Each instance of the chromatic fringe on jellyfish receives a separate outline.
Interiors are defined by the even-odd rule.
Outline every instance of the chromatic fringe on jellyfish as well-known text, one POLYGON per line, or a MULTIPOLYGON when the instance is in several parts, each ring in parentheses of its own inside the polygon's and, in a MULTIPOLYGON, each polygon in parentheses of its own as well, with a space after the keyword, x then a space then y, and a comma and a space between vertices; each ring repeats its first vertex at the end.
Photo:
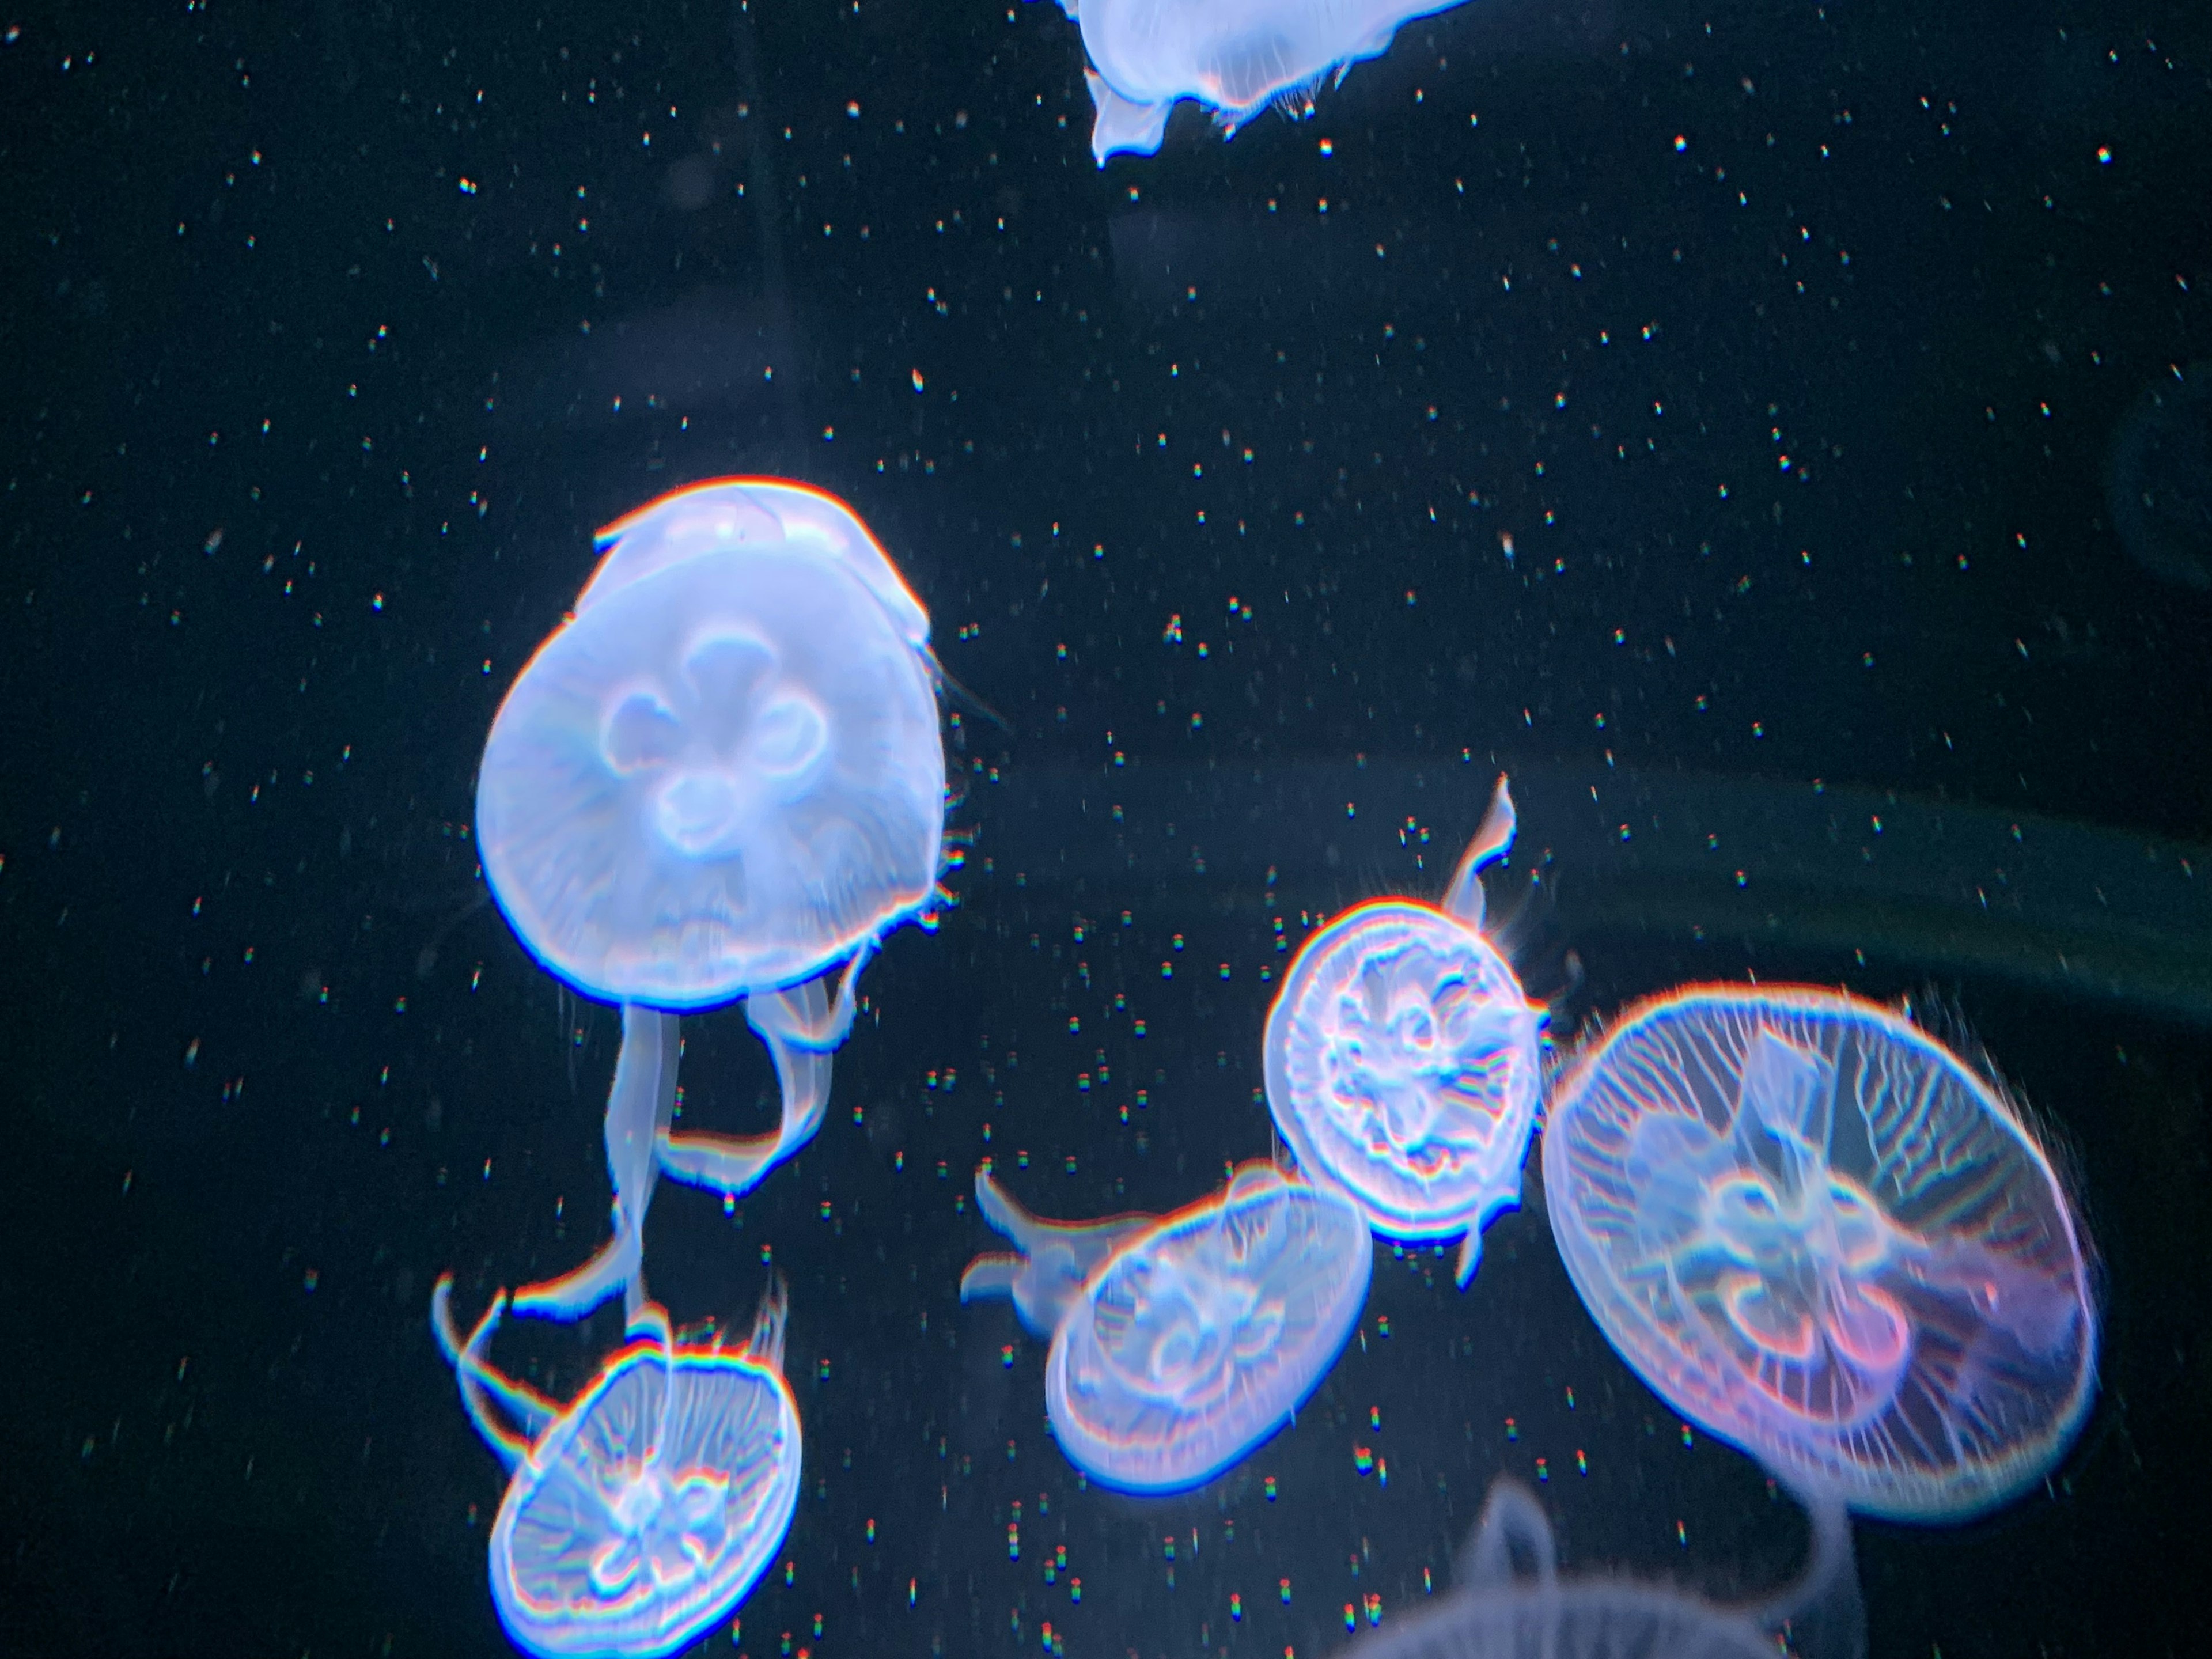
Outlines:
POLYGON ((1363 1218, 1341 1193, 1287 1178, 1268 1163, 1243 1164, 1223 1192, 1164 1217, 1122 1215, 1089 1224, 1047 1222, 1019 1208, 998 1188, 987 1165, 975 1176, 979 1211, 1020 1253, 979 1256, 961 1279, 961 1299, 1010 1294, 1026 1327, 1052 1340, 1046 1367, 1047 1412, 1063 1453, 1097 1481, 1132 1492, 1168 1492, 1196 1486, 1233 1465, 1288 1421, 1348 1341, 1370 1286, 1372 1248, 1363 1218))
POLYGON ((1504 776, 1438 906, 1398 897, 1368 902, 1335 919, 1302 945, 1267 1019, 1264 1054, 1267 1100, 1277 1127, 1310 1178, 1346 1191, 1378 1236, 1403 1242, 1462 1239, 1455 1277, 1463 1288, 1477 1270, 1483 1229, 1498 1212, 1516 1206, 1541 1089, 1542 1009, 1528 1001, 1512 968, 1483 932, 1485 902, 1480 873, 1510 851, 1517 818, 1504 776))
POLYGON ((1578 1292, 1616 1350, 1679 1413, 1742 1447, 1795 1483, 1887 1519, 1954 1520, 1994 1508, 2046 1474, 2076 1432, 2094 1394, 2098 1330, 2087 1244, 2051 1159, 1998 1089, 1896 1011, 1812 987, 1710 987, 1683 988, 1634 1007, 1569 1067, 1554 1091, 1543 1141, 1542 1173, 1553 1231, 1578 1292))
POLYGON ((1151 155, 1159 148, 1169 112, 1179 100, 1194 99, 1209 106, 1225 137, 1273 104, 1296 118, 1310 112, 1314 95, 1325 82, 1340 82, 1354 63, 1386 52, 1400 27, 1409 20, 1450 9, 1462 0, 1059 0, 1063 10, 1079 25, 1090 64, 1085 75, 1096 111, 1091 147, 1099 167, 1117 152, 1151 155))

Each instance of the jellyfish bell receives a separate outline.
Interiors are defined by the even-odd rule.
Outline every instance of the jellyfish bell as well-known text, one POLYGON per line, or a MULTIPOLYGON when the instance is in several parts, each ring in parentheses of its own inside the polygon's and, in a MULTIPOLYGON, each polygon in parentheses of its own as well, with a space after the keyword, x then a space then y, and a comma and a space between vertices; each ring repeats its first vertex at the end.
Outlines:
POLYGON ((1684 988, 1638 1005, 1573 1060, 1553 1092, 1541 1154, 1547 1212, 1572 1280, 1612 1346, 1672 1407, 1803 1486, 1885 1519, 1954 1521, 1995 1508, 2046 1473, 2077 1431, 2094 1392, 2098 1328, 2087 1243, 2050 1156, 1999 1088, 1899 1012, 1819 988, 1705 986, 1684 988))
POLYGON ((976 1176, 979 1205, 987 1219, 1014 1240, 1021 1254, 978 1257, 961 1280, 963 1301, 998 1291, 1012 1295, 1026 1324, 1052 1337, 1046 1368, 1047 1411, 1062 1451, 1095 1481, 1126 1492, 1156 1494, 1191 1489, 1227 1469, 1280 1428, 1318 1383, 1349 1338, 1368 1291, 1372 1252, 1364 1218, 1341 1192, 1287 1177, 1265 1161, 1241 1165, 1224 1191, 1164 1217, 1120 1216, 1091 1224, 1046 1222, 1026 1213, 999 1191, 987 1168, 976 1176))
POLYGON ((684 490, 612 528, 611 548, 569 623, 548 640, 514 684, 495 720, 479 775, 477 830, 488 881, 519 934, 546 966, 586 994, 678 1010, 704 1007, 813 978, 932 903, 941 850, 945 774, 925 617, 864 529, 815 491, 726 484, 684 490), (833 547, 821 525, 851 524, 848 540, 833 547))
POLYGON ((787 1533, 797 1502, 801 1462, 801 1423, 781 1367, 788 1297, 780 1279, 763 1296, 750 1339, 738 1346, 675 1334, 664 1310, 647 1303, 631 1321, 628 1339, 574 1401, 564 1407, 494 1369, 484 1351, 507 1304, 499 1297, 465 1339, 454 1325, 448 1274, 433 1297, 433 1330, 456 1376, 471 1421, 511 1474, 490 1537, 489 1567, 495 1607, 515 1644, 545 1659, 611 1655, 647 1659, 678 1651, 731 1613, 766 1568, 787 1533))
POLYGON ((1264 1059, 1269 1109, 1303 1168, 1316 1180, 1342 1187, 1381 1237, 1411 1243, 1462 1237, 1456 1279, 1464 1287, 1477 1267, 1482 1230, 1498 1212, 1519 1203, 1522 1171, 1540 1094, 1543 1010, 1528 1000, 1513 969, 1483 930, 1485 903, 1480 872, 1509 852, 1516 824, 1510 789, 1501 776, 1489 809, 1438 906, 1401 897, 1370 901, 1332 921, 1301 946, 1267 1019, 1264 1059))
POLYGON ((1449 1591, 1434 1606, 1361 1638, 1358 1651, 1368 1659, 1598 1659, 1629 1653, 1667 1659, 1769 1659, 1784 1650, 1803 1659, 1859 1659, 1865 1648, 1864 1615, 1852 1555, 1848 1518, 1838 1505, 1814 1505, 1808 1559, 1796 1580, 1765 1598, 1737 1604, 1718 1603, 1666 1583, 1610 1573, 1562 1574, 1551 1523, 1534 1494, 1520 1482, 1502 1475, 1492 1482, 1476 1527, 1454 1562, 1449 1591))

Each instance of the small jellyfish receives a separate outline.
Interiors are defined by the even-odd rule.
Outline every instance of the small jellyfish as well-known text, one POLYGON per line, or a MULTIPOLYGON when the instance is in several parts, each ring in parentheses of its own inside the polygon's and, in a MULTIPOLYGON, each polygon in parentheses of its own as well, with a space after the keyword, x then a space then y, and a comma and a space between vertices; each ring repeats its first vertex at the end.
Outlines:
POLYGON ((1173 104, 1186 97, 1205 102, 1226 136, 1273 103, 1294 117, 1305 114, 1323 81, 1340 82, 1353 63, 1384 53, 1402 22, 1455 6, 1462 0, 1060 0, 1064 12, 1079 22, 1091 64, 1085 75, 1097 112, 1091 148, 1100 167, 1116 151, 1150 154, 1158 149, 1173 104))
POLYGON ((1895 1011, 1811 987, 1688 987, 1634 1006, 1574 1062, 1554 1090, 1541 1151, 1547 1209, 1571 1279, 1613 1346, 1679 1414, 1736 1443, 1796 1484, 1887 1519, 1952 1521, 1997 1506, 2049 1470, 2078 1428, 2094 1392, 2097 1329, 2088 1250, 2051 1159, 2000 1089, 1895 1011))
POLYGON ((1369 1288, 1372 1249, 1364 1218, 1341 1193, 1286 1178, 1267 1162, 1243 1164, 1224 1192, 1162 1218, 1122 1216, 1092 1224, 1053 1224, 1029 1215, 1000 1193, 986 1169, 975 1176, 979 1209, 1022 1253, 978 1257, 960 1281, 963 1301, 993 1293, 1010 1293, 1026 1326, 1051 1340, 1045 1378, 1048 1419, 1067 1457, 1101 1484, 1138 1493, 1193 1488, 1234 1464, 1280 1427, 1319 1382, 1350 1337, 1369 1288))
POLYGON ((1635 1654, 1652 1659, 1773 1659, 1784 1650, 1802 1659, 1859 1659, 1865 1648, 1864 1614, 1853 1559, 1848 1517, 1838 1505, 1814 1505, 1809 1558, 1796 1581, 1762 1600, 1735 1605, 1716 1603, 1665 1583, 1604 1572, 1561 1576, 1552 1526, 1533 1492, 1507 1476, 1493 1480, 1475 1530, 1454 1562, 1449 1594, 1385 1632, 1361 1636, 1357 1650, 1365 1659, 1607 1659, 1635 1654))
POLYGON ((742 1347, 677 1337, 661 1308, 647 1303, 631 1322, 629 1339, 573 1403, 564 1407, 493 1368, 484 1352, 505 1304, 499 1297, 465 1340, 453 1322, 450 1274, 438 1282, 432 1323, 474 1425, 511 1474, 490 1537, 490 1579, 495 1608, 511 1640, 531 1654, 652 1659, 679 1650, 730 1613, 769 1563, 787 1534, 796 1507, 801 1467, 801 1424, 781 1367, 788 1295, 779 1279, 763 1298, 750 1339, 742 1347))
POLYGON ((1379 1236, 1409 1242, 1462 1237, 1455 1276, 1463 1287, 1477 1270, 1482 1229, 1498 1212, 1519 1203, 1522 1173, 1541 1090, 1541 1008, 1529 1003, 1512 969, 1481 930, 1485 906, 1480 872, 1510 851, 1516 821, 1507 781, 1501 776, 1481 826, 1463 855, 1440 908, 1400 897, 1372 901, 1346 912, 1307 940, 1294 960, 1267 1022, 1264 1056, 1267 1098, 1276 1125, 1310 1176, 1346 1190, 1379 1236))
POLYGON ((547 968, 581 992, 623 1004, 625 1035, 605 1128, 615 1191, 615 1239, 574 1273, 516 1292, 515 1312, 574 1319, 620 1291, 636 1311, 644 1214, 657 1174, 732 1194, 747 1189, 818 1127, 830 1084, 830 1053, 850 1030, 859 972, 882 935, 936 901, 946 778, 926 615, 863 524, 834 497, 784 481, 737 478, 677 490, 600 532, 605 555, 565 624, 544 642, 515 681, 495 717, 480 768, 477 828, 487 883, 520 939, 547 968), (680 1012, 740 1000, 776 1064, 783 1104, 776 1133, 744 1139, 672 1127, 680 1012), (823 985, 843 964, 834 1006, 823 985))

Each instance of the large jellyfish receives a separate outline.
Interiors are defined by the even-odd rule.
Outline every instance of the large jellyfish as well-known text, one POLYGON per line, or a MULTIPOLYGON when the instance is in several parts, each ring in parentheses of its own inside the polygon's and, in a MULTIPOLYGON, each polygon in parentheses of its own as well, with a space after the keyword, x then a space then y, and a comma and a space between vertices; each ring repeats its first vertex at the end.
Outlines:
POLYGON ((686 1646, 727 1613, 751 1588, 786 1536, 794 1512, 801 1469, 801 1427, 781 1367, 787 1297, 779 1279, 763 1298, 750 1339, 741 1346, 678 1339, 660 1307, 646 1303, 631 1322, 629 1339, 574 1402, 565 1407, 494 1369, 483 1352, 505 1304, 496 1299, 465 1340, 453 1325, 449 1275, 433 1297, 433 1329, 457 1376, 469 1416, 511 1475, 490 1535, 489 1569, 495 1606, 511 1639, 532 1654, 653 1659, 686 1646))
POLYGON ((1460 4, 1462 0, 1059 0, 1066 15, 1079 22, 1091 64, 1085 75, 1097 112, 1091 148, 1100 167, 1116 151, 1150 154, 1158 149, 1170 109, 1182 98, 1204 101, 1227 135, 1273 103, 1298 111, 1332 75, 1339 82, 1354 63, 1386 52, 1401 23, 1460 4))
POLYGON ((1255 1161, 1238 1168, 1225 1191, 1163 1218, 1124 1215, 1091 1224, 1048 1223, 1026 1213, 999 1190, 987 1167, 975 1176, 979 1209, 1022 1253, 977 1257, 960 1281, 963 1301, 993 1293, 1011 1294, 1024 1324, 1051 1340, 1045 1381, 1048 1416, 1063 1452, 1101 1484, 1135 1492, 1165 1492, 1195 1486, 1231 1466, 1282 1425, 1321 1380, 1351 1334, 1369 1288, 1372 1249, 1364 1218, 1340 1192, 1286 1178, 1271 1164, 1255 1161))
POLYGON ((1534 1492, 1509 1477, 1493 1480, 1475 1530, 1455 1561, 1450 1590, 1436 1606, 1360 1638, 1356 1650, 1364 1659, 1607 1659, 1632 1654, 1651 1659, 1773 1659, 1783 1650, 1803 1659, 1855 1659, 1865 1650, 1864 1615, 1853 1560, 1848 1517, 1838 1505, 1814 1506, 1810 1557, 1796 1581, 1761 1601, 1720 1605, 1664 1583, 1604 1573, 1561 1577, 1552 1527, 1534 1492))
POLYGON ((1345 1188, 1380 1236, 1400 1241, 1462 1238, 1456 1279, 1464 1287, 1478 1267, 1482 1229, 1498 1211, 1516 1205, 1541 1086, 1540 1009, 1528 1002, 1512 969, 1481 931, 1485 906, 1480 872, 1510 850, 1516 823, 1509 787, 1501 776, 1484 821, 1462 857, 1440 908, 1400 897, 1373 901, 1348 911, 1308 939, 1292 963, 1267 1022, 1264 1056, 1267 1097, 1277 1126, 1310 1176, 1345 1188))
POLYGON ((1575 1062, 1554 1091, 1543 1141, 1542 1175, 1553 1229, 1577 1290, 1616 1350, 1678 1413, 1741 1446, 1795 1484, 1888 1519, 1948 1521, 1993 1508, 2048 1471, 2077 1429, 2093 1394, 2098 1329, 2087 1249, 2052 1160, 2000 1089, 1899 1013, 1836 992, 1803 987, 1686 988, 1633 1007, 1575 1062))
POLYGON ((940 854, 945 779, 925 613, 864 525, 834 497, 783 481, 733 478, 675 491, 599 533, 605 553, 567 621, 525 666, 496 715, 480 767, 477 823, 490 890, 523 942, 548 968, 582 992, 623 1004, 624 1041, 605 1119, 615 1237, 592 1261, 564 1277, 516 1292, 515 1312, 574 1319, 619 1291, 638 1310, 644 1217, 658 1174, 735 1194, 812 1136, 827 1102, 832 1050, 850 1030, 858 973, 882 934, 933 903, 940 854), (671 1129, 681 1013, 739 1000, 775 1061, 782 1098, 778 1131, 747 1139, 671 1129), (823 981, 844 964, 833 1006, 823 981))

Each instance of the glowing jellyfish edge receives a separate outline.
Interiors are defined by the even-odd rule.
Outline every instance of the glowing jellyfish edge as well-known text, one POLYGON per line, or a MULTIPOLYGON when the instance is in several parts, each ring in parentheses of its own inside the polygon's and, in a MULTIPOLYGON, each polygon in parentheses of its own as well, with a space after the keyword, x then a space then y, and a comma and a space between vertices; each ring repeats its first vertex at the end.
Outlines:
POLYGON ((1613 1348, 1679 1413, 1741 1447, 1796 1485, 1890 1520, 1956 1521, 1996 1508, 2047 1473, 2079 1428, 2094 1393, 2098 1330, 2088 1253, 2066 1192, 2045 1153, 2000 1091, 1897 1012, 1816 987, 1691 987, 1635 1006, 1570 1065, 1553 1092, 1541 1150, 1547 1208, 1571 1280, 1613 1348))
POLYGON ((982 1169, 975 1177, 979 1206, 988 1221, 1015 1241, 1022 1254, 980 1256, 962 1277, 961 1299, 1006 1292, 1031 1330, 1052 1337, 1045 1370, 1048 1413, 1062 1452, 1100 1485, 1135 1493, 1162 1493, 1194 1488, 1233 1466, 1286 1424, 1341 1352, 1364 1304, 1373 1261, 1367 1225, 1348 1198, 1334 1189, 1289 1179, 1267 1163, 1241 1165, 1225 1190, 1162 1218, 1124 1215, 1091 1224, 1046 1223, 1012 1205, 982 1169))

